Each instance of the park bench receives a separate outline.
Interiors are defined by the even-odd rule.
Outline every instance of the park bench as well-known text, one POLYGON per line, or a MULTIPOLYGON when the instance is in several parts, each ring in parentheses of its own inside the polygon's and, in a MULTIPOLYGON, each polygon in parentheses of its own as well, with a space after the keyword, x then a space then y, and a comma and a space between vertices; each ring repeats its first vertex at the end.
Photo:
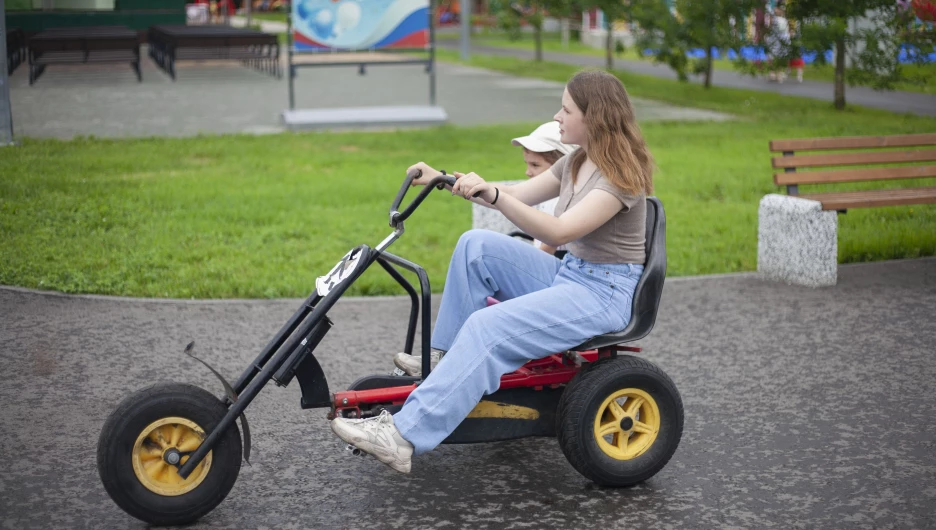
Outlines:
POLYGON ((936 164, 907 165, 867 168, 853 168, 844 166, 936 162, 936 149, 884 150, 880 148, 929 147, 936 148, 936 133, 875 137, 853 137, 794 140, 775 140, 770 142, 770 152, 783 152, 783 156, 772 158, 773 167, 785 171, 774 175, 775 184, 787 187, 787 194, 821 202, 823 210, 844 211, 851 208, 855 208, 936 203, 936 187, 904 188, 822 193, 799 195, 798 185, 819 184, 836 184, 845 182, 872 181, 928 177, 936 177, 936 164), (841 150, 845 149, 874 149, 856 152, 798 155, 804 151, 841 150), (797 172, 798 168, 835 167, 836 169, 819 171, 797 172))
POLYGON ((85 27, 52 28, 41 32, 28 39, 28 56, 30 68, 29 79, 30 86, 41 76, 47 66, 51 64, 76 64, 96 62, 129 62, 137 76, 138 81, 142 81, 140 66, 140 44, 137 32, 123 26, 95 26, 85 27))
POLYGON ((19 28, 8 28, 6 39, 7 61, 8 74, 12 74, 15 70, 26 58, 26 40, 23 31, 19 28))
POLYGON ((276 35, 248 29, 209 25, 197 26, 165 25, 150 26, 148 32, 149 54, 157 64, 175 80, 176 76, 176 62, 180 60, 239 60, 244 64, 277 77, 281 76, 279 57, 280 48, 276 35))
POLYGON ((936 203, 936 186, 865 189, 800 193, 800 186, 823 185, 827 188, 845 183, 868 182, 883 182, 903 179, 936 177, 936 148, 936 137, 936 133, 889 136, 772 140, 769 151, 783 154, 772 158, 772 167, 783 171, 774 174, 774 184, 786 187, 787 195, 767 195, 761 201, 759 213, 758 270, 773 279, 815 287, 835 284, 837 279, 837 215, 851 209, 936 203), (817 154, 813 151, 836 151, 817 154))

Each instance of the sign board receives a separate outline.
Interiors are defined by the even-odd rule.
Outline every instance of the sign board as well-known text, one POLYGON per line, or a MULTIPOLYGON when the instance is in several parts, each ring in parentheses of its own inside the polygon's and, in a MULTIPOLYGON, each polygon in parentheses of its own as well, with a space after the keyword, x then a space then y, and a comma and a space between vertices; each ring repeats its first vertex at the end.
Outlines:
POLYGON ((293 41, 296 51, 344 51, 389 48, 423 48, 429 46, 430 0, 295 0, 292 4, 293 41))
POLYGON ((186 17, 186 23, 189 25, 194 25, 207 24, 209 21, 209 5, 207 4, 190 3, 185 5, 186 17))

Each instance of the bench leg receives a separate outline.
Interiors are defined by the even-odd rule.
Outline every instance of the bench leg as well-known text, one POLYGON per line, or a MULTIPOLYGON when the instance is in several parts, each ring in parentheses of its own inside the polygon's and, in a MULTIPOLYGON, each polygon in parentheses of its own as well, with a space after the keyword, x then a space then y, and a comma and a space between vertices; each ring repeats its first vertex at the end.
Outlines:
POLYGON ((819 202, 783 195, 769 194, 760 201, 758 225, 758 271, 767 278, 791 284, 813 287, 834 286, 837 280, 837 213, 833 211, 823 211, 819 202))

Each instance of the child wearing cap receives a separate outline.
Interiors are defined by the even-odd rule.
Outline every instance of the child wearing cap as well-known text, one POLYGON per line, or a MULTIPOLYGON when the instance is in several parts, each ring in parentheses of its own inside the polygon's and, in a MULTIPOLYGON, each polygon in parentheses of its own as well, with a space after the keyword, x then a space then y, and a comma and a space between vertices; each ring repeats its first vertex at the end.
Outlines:
MULTIPOLYGON (((526 167, 526 177, 531 178, 539 175, 552 167, 559 159, 575 150, 578 146, 562 143, 559 122, 551 121, 538 126, 533 132, 526 136, 512 139, 512 145, 523 147, 523 156, 526 167)), ((536 208, 553 216, 558 198, 538 204, 536 208)), ((557 250, 565 250, 564 245, 557 248, 553 247, 534 239, 534 245, 547 253, 555 254, 557 250)))

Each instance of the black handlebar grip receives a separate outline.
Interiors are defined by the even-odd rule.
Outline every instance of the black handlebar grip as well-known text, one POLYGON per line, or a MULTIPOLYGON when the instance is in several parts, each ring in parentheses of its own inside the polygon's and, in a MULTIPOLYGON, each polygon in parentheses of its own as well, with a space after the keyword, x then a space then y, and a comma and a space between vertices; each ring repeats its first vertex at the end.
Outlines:
MULTIPOLYGON (((441 190, 446 185, 453 186, 457 182, 457 178, 453 176, 444 175, 443 173, 445 181, 436 187, 441 190)), ((472 197, 476 198, 480 196, 482 192, 479 192, 475 194, 472 197)))
POLYGON ((443 189, 445 185, 454 186, 454 185, 457 181, 457 179, 453 176, 444 175, 444 182, 440 183, 437 187, 439 190, 443 189))
POLYGON ((390 208, 390 212, 399 211, 399 207, 414 179, 419 178, 422 174, 421 170, 417 169, 414 169, 408 172, 390 208))

